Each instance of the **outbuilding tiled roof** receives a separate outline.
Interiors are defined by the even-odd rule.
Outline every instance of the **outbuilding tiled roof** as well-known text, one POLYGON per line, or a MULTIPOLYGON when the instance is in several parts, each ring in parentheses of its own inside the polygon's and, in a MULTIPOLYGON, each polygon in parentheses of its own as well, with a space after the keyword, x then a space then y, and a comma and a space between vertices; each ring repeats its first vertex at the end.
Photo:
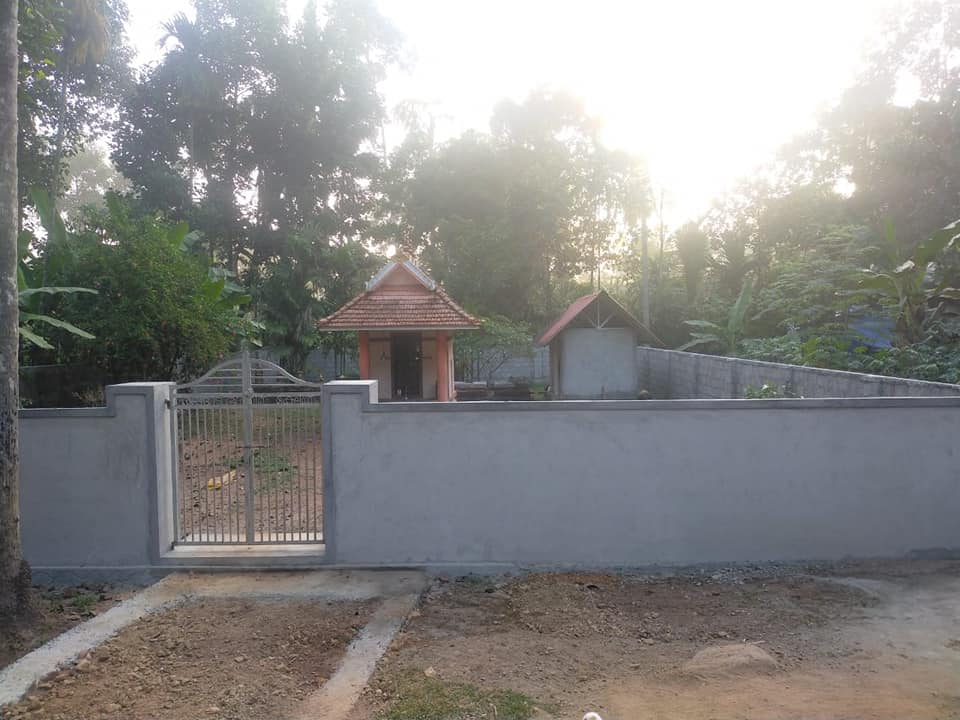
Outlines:
POLYGON ((536 341, 537 346, 548 346, 567 326, 575 325, 588 309, 599 311, 595 323, 591 319, 586 322, 586 326, 604 327, 610 319, 617 318, 619 326, 631 327, 637 332, 641 342, 664 347, 662 341, 614 299, 603 290, 579 297, 565 311, 536 341))
POLYGON ((410 269, 412 262, 393 263, 378 274, 368 286, 367 290, 329 316, 318 321, 317 326, 319 330, 361 330, 472 329, 480 327, 480 322, 461 308, 440 286, 431 280, 418 268, 410 269), (404 272, 415 281, 400 284, 384 282, 394 272, 404 272))

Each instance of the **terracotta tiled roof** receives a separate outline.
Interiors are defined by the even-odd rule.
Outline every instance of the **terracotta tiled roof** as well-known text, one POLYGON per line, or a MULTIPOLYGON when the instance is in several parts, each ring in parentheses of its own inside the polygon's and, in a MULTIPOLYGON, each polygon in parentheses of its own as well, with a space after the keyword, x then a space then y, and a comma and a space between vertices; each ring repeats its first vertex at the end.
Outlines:
POLYGON ((598 297, 600 293, 598 292, 583 296, 574 301, 554 323, 551 327, 546 330, 536 342, 537 345, 543 346, 548 345, 555 336, 560 333, 563 329, 598 297))
MULTIPOLYGON (((317 328, 323 330, 460 329, 472 329, 480 327, 480 322, 461 308, 440 286, 430 281, 432 288, 424 286, 421 281, 414 284, 375 284, 329 316, 318 321, 317 328)), ((380 281, 386 275, 381 272, 374 280, 380 281)))
POLYGON ((621 305, 604 291, 600 291, 583 296, 574 301, 564 312, 540 337, 535 343, 539 346, 546 346, 581 314, 596 301, 602 303, 603 312, 608 313, 613 310, 628 325, 633 327, 639 334, 644 342, 652 343, 663 347, 663 343, 647 328, 635 318, 621 305))

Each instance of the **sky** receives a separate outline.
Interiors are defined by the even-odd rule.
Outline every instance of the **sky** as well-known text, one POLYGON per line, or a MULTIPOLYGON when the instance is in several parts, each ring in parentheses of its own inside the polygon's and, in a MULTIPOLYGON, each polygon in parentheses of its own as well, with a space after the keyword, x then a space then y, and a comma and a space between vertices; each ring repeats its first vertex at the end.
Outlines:
MULTIPOLYGON (((403 67, 394 69, 382 87, 388 109, 407 99, 427 103, 441 141, 469 129, 487 130, 492 107, 505 97, 520 101, 534 88, 569 91, 583 100, 589 112, 601 119, 606 144, 644 156, 656 191, 664 190, 667 223, 676 226, 705 212, 713 199, 774 156, 779 146, 813 126, 817 114, 834 102, 856 76, 866 47, 874 40, 894 0, 687 0, 378 0, 379 9, 397 25, 405 40, 403 67)), ((128 0, 131 18, 128 32, 142 62, 157 60, 160 23, 178 11, 189 11, 190 0, 128 0)), ((298 16, 304 0, 287 0, 290 16, 298 16)), ((400 142, 397 128, 388 134, 388 143, 400 142)))

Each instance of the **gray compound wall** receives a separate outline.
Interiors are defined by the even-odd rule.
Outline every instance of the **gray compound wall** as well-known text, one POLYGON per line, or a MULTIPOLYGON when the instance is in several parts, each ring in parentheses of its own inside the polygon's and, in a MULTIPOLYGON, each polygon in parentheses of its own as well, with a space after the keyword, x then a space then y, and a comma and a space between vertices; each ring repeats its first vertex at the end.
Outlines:
POLYGON ((948 384, 783 364, 646 347, 641 346, 635 351, 641 386, 657 399, 707 399, 744 398, 749 387, 759 388, 766 384, 788 389, 792 395, 809 398, 960 396, 960 385, 948 384))
POLYGON ((106 407, 69 409, 27 409, 20 412, 21 495, 22 537, 25 557, 38 572, 83 568, 111 570, 144 568, 158 563, 162 550, 170 548, 173 532, 171 475, 172 447, 169 400, 174 385, 167 383, 137 383, 107 387, 106 407))
POLYGON ((376 403, 375 380, 328 383, 324 399, 325 523, 328 559, 338 563, 456 565, 499 563, 524 566, 619 566, 899 556, 912 552, 960 548, 960 469, 954 453, 960 430, 960 398, 892 398, 832 400, 753 400, 376 403))

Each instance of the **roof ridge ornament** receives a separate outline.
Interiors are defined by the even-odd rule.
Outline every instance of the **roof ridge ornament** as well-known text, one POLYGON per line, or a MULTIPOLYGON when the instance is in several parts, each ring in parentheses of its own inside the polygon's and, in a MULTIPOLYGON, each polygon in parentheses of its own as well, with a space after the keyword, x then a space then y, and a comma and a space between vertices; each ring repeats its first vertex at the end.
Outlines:
POLYGON ((369 292, 381 284, 386 277, 397 268, 402 268, 423 286, 431 291, 436 289, 437 283, 421 269, 411 259, 399 258, 395 254, 393 258, 383 267, 366 283, 365 290, 369 292))
POLYGON ((364 291, 346 303, 333 313, 317 321, 316 327, 321 330, 375 330, 379 331, 432 330, 466 330, 479 328, 481 323, 456 303, 441 284, 433 280, 411 260, 391 259, 379 272, 366 283, 364 291), (415 280, 396 284, 384 284, 387 277, 395 271, 404 273, 415 280))

